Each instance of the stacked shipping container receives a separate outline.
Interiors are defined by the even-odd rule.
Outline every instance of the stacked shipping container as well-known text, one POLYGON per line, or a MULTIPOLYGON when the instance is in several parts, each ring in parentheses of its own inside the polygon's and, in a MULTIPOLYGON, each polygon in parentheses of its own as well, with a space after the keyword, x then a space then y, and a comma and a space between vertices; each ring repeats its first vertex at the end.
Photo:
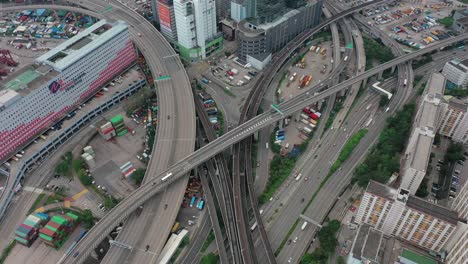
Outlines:
POLYGON ((111 119, 111 122, 115 130, 115 133, 118 135, 116 136, 121 136, 127 133, 128 131, 124 123, 124 121, 122 115, 117 115, 111 119))
POLYGON ((46 226, 40 229, 39 237, 43 240, 45 244, 53 248, 58 249, 62 246, 68 236, 74 229, 77 225, 79 217, 72 213, 68 213, 64 215, 56 215, 52 217, 50 221, 46 225, 46 226))
POLYGON ((32 214, 27 217, 23 223, 19 226, 15 232, 15 240, 19 243, 28 247, 32 244, 37 237, 39 228, 48 220, 48 215, 41 213, 35 213, 37 214, 32 214))

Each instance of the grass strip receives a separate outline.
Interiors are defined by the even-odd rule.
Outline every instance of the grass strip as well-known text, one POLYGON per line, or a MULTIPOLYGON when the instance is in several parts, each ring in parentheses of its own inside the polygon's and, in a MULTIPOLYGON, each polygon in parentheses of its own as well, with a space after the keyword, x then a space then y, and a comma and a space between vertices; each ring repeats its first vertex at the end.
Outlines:
POLYGON ((211 243, 214 241, 215 237, 213 230, 211 230, 209 234, 203 244, 200 250, 200 252, 204 253, 211 243))
POLYGON ((13 241, 9 243, 7 247, 3 250, 1 255, 0 258, 0 263, 4 263, 6 259, 11 252, 14 247, 16 244, 16 240, 13 240, 13 241))

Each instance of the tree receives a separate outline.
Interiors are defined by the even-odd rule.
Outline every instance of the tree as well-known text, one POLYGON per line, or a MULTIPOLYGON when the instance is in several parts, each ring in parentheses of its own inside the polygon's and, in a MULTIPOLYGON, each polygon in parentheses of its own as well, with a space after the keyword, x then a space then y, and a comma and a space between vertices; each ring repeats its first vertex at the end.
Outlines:
POLYGON ((419 187, 415 195, 419 197, 424 198, 428 196, 429 195, 427 183, 427 178, 424 178, 419 187))
POLYGON ((316 248, 312 253, 304 255, 300 262, 302 264, 320 264, 327 263, 328 257, 327 253, 320 247, 318 248, 316 248))
POLYGON ((435 135, 433 144, 436 145, 440 145, 441 141, 441 135, 438 133, 435 134, 435 135))
POLYGON ((83 159, 81 157, 77 159, 74 159, 72 162, 72 166, 75 172, 78 173, 78 171, 84 168, 85 167, 85 163, 83 159))
POLYGON ((215 253, 209 253, 201 258, 200 263, 205 264, 214 264, 218 263, 219 259, 219 256, 214 254, 215 253))
POLYGON ((141 168, 139 168, 132 174, 132 178, 136 185, 140 185, 144 177, 146 170, 141 168))
POLYGON ((86 229, 90 229, 94 224, 94 218, 91 210, 87 209, 86 209, 82 211, 80 215, 81 221, 82 221, 84 226, 86 229))
POLYGON ((463 159, 463 145, 458 143, 451 143, 447 150, 446 157, 447 161, 450 162, 455 162, 459 160, 463 159))
POLYGON ((83 185, 87 186, 91 185, 93 180, 92 177, 89 177, 84 169, 80 169, 77 174, 80 181, 83 185))
POLYGON ((380 97, 379 106, 382 107, 386 106, 390 100, 389 100, 388 96, 384 95, 381 95, 380 97))
POLYGON ((344 258, 341 256, 339 256, 337 260, 337 263, 340 264, 345 264, 344 258))
POLYGON ((55 172, 56 170, 56 173, 63 175, 67 175, 69 173, 70 167, 65 161, 60 162, 57 166, 55 172))

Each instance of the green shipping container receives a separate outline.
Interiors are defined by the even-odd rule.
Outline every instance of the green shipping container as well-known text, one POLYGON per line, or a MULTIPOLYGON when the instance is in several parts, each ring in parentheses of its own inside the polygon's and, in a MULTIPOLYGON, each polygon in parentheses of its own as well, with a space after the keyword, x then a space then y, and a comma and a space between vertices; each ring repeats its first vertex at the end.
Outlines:
POLYGON ((20 237, 15 237, 15 241, 16 240, 21 243, 26 245, 29 244, 29 241, 26 240, 20 237))
POLYGON ((46 227, 44 227, 55 232, 59 231, 56 229, 56 228, 49 225, 46 225, 46 227))
POLYGON ((16 230, 15 233, 17 236, 22 237, 27 237, 28 235, 20 231, 16 230))
POLYGON ((123 118, 122 115, 118 115, 116 116, 111 119, 111 123, 114 124, 121 122, 123 122, 123 118))
POLYGON ((69 221, 61 216, 55 215, 57 216, 53 216, 51 220, 51 221, 60 225, 63 225, 69 223, 67 222, 69 221))
POLYGON ((76 221, 78 221, 79 217, 76 215, 72 213, 68 212, 69 213, 65 214, 76 221))
POLYGON ((45 240, 50 242, 51 241, 54 239, 44 234, 40 233, 39 236, 40 237, 45 240))

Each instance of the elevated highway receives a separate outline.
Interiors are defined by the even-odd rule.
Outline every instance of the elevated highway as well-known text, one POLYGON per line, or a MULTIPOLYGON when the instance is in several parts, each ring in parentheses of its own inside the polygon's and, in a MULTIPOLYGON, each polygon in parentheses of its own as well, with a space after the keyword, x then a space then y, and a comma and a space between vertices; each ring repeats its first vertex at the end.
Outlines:
MULTIPOLYGON (((113 227, 117 223, 129 216, 133 210, 169 185, 185 175, 189 171, 194 167, 199 165, 210 158, 262 128, 300 110, 304 107, 327 97, 352 85, 357 82, 365 80, 370 77, 379 73, 384 70, 413 59, 432 51, 468 39, 468 32, 459 36, 451 38, 441 41, 436 44, 403 56, 382 64, 372 69, 351 78, 322 92, 315 94, 307 91, 278 106, 284 114, 277 113, 276 111, 270 111, 257 116, 228 132, 190 155, 187 156, 163 172, 155 176, 154 180, 148 181, 122 201, 96 224, 80 242, 76 246, 65 259, 66 263, 81 263, 89 253, 106 235, 113 227), (161 180, 163 176, 172 175, 164 181, 161 180), (77 257, 72 256, 78 252, 77 257)), ((319 87, 314 87, 310 89, 315 91, 319 87)))
MULTIPOLYGON (((165 168, 193 152, 195 144, 195 112, 190 83, 182 64, 169 44, 161 34, 144 18, 137 13, 114 1, 109 2, 97 1, 79 1, 84 8, 60 5, 47 5, 52 9, 62 9, 81 13, 102 19, 117 20, 123 20, 130 24, 129 30, 135 44, 146 59, 155 81, 159 75, 171 75, 171 80, 160 81, 156 83, 159 104, 157 138, 153 147, 153 154, 148 166, 145 181, 149 180, 152 176, 160 174, 165 168)), ((159 253, 166 241, 161 237, 167 237, 178 212, 186 185, 187 177, 166 189, 165 193, 146 205, 140 217, 128 219, 126 227, 122 231, 119 239, 126 234, 130 233, 131 237, 124 242, 136 241, 145 234, 149 237, 158 238, 153 241, 142 241, 142 243, 151 244, 152 251, 159 253), (158 225, 152 225, 155 218, 154 212, 157 212, 158 225), (168 209, 164 210, 162 204, 168 204, 168 209)), ((20 10, 27 8, 43 8, 44 4, 1 8, 4 12, 20 10)), ((6 204, 10 201, 3 198, 9 198, 5 195, 2 195, 2 204, 6 204)), ((128 258, 124 251, 119 259, 128 258)), ((142 254, 142 263, 146 257, 151 255, 142 254)), ((15 182, 11 178, 8 182, 15 182)), ((72 1, 74 5, 78 1, 72 1)), ((120 255, 116 253, 112 256, 120 255)))

